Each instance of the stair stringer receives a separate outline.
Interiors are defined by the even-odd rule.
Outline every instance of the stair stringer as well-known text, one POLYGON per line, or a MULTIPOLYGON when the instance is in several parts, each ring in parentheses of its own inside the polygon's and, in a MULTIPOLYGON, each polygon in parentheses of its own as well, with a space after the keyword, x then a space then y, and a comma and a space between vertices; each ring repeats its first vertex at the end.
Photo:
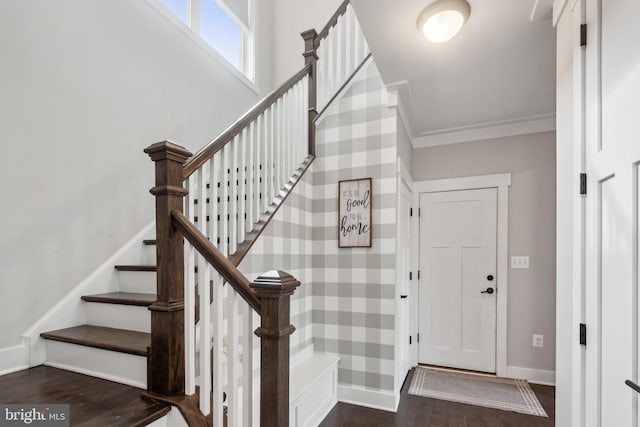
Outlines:
POLYGON ((41 333, 52 330, 67 328, 87 323, 87 319, 83 301, 81 297, 85 295, 114 292, 119 290, 119 277, 114 265, 135 263, 138 259, 144 261, 144 254, 142 244, 143 239, 152 238, 155 233, 155 220, 147 225, 127 242, 87 277, 81 281, 26 331, 23 334, 23 339, 29 349, 29 360, 30 366, 36 366, 42 364, 46 361, 46 340, 40 337, 41 333))

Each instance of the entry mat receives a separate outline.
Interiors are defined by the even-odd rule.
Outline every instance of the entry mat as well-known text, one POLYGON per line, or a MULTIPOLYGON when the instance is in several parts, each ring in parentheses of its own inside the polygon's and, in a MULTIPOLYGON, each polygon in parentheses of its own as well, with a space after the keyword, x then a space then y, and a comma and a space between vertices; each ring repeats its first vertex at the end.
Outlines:
POLYGON ((415 370, 408 393, 414 395, 491 408, 527 414, 537 416, 547 417, 546 413, 529 384, 526 380, 517 380, 498 378, 486 375, 460 372, 418 366, 415 370))

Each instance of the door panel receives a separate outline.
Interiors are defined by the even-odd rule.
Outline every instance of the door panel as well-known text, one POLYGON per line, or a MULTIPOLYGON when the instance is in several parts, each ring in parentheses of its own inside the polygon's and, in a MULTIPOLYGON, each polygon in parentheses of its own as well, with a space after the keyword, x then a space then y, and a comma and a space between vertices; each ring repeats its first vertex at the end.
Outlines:
POLYGON ((585 294, 585 314, 588 331, 585 359, 585 424, 589 427, 636 427, 638 423, 638 395, 623 383, 628 378, 638 383, 638 307, 637 200, 638 188, 637 165, 640 160, 640 57, 637 53, 637 41, 640 37, 640 3, 634 0, 587 0, 587 23, 590 27, 586 56, 586 170, 589 181, 586 207, 585 294))
POLYGON ((420 268, 422 275, 420 282, 420 328, 419 361, 423 363, 489 372, 495 372, 496 340, 496 293, 480 293, 490 287, 495 287, 495 281, 489 282, 486 277, 496 273, 497 189, 481 189, 435 193, 425 193, 420 196, 420 268))

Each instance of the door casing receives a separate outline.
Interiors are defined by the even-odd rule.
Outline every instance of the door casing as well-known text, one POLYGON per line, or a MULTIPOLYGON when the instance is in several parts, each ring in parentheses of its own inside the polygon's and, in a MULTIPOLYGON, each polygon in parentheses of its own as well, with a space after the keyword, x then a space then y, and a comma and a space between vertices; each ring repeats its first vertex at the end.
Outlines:
MULTIPOLYGON (((420 181, 413 182, 414 207, 419 206, 420 194, 424 193, 492 188, 497 188, 497 240, 496 263, 496 286, 499 290, 497 294, 496 328, 496 375, 500 377, 510 377, 507 361, 507 307, 508 285, 508 194, 511 183, 511 173, 420 181)), ((412 245, 414 271, 419 269, 419 239, 415 238, 412 245)), ((418 335, 418 305, 414 301, 411 319, 412 327, 412 333, 418 335)), ((419 215, 413 215, 413 235, 416 236, 419 229, 419 215)), ((418 361, 418 346, 414 346, 413 353, 413 360, 418 361)))

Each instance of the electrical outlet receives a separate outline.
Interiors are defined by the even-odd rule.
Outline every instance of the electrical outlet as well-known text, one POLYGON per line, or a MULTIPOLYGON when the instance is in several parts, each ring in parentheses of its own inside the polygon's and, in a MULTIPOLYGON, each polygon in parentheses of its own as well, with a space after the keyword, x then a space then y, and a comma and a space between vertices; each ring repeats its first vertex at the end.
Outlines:
POLYGON ((533 347, 538 347, 542 348, 543 346, 543 335, 534 334, 533 337, 533 347))
POLYGON ((512 256, 511 259, 511 268, 514 269, 528 269, 529 267, 529 256, 512 256))

